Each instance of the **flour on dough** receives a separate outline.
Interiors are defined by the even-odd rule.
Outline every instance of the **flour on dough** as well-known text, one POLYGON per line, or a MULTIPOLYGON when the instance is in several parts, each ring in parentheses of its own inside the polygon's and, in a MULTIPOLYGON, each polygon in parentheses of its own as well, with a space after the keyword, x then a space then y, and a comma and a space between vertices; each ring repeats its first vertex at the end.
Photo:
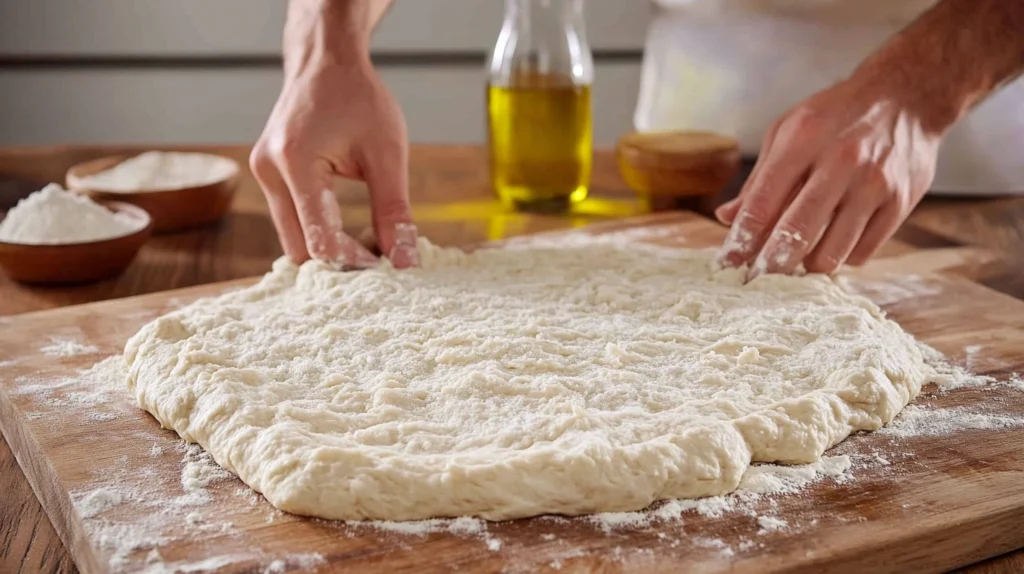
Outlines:
POLYGON ((879 429, 915 397, 931 372, 916 341, 868 300, 852 294, 827 276, 762 276, 744 285, 741 271, 715 269, 712 251, 659 249, 611 244, 489 249, 467 254, 422 242, 420 270, 395 271, 386 262, 374 270, 342 273, 312 261, 297 267, 281 259, 257 286, 194 303, 145 325, 126 345, 127 385, 141 407, 188 441, 199 443, 221 464, 284 511, 327 518, 405 520, 468 515, 500 520, 549 513, 573 514, 640 510, 656 500, 720 495, 734 490, 752 461, 808 463, 854 431, 879 429))

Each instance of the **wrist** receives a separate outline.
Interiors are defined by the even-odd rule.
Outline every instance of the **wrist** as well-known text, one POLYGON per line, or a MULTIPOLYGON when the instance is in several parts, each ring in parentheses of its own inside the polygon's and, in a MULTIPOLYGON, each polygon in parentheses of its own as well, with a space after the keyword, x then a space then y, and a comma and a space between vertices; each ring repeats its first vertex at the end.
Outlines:
POLYGON ((284 68, 286 79, 294 78, 307 70, 336 65, 349 66, 369 65, 369 42, 371 25, 367 1, 361 0, 291 0, 289 4, 283 42, 284 68))
POLYGON ((897 58, 887 58, 883 54, 863 62, 847 79, 853 91, 871 101, 891 104, 903 114, 911 116, 924 132, 941 137, 955 123, 970 105, 951 82, 944 82, 933 70, 913 65, 913 59, 897 58), (911 65, 904 64, 911 61, 911 65))

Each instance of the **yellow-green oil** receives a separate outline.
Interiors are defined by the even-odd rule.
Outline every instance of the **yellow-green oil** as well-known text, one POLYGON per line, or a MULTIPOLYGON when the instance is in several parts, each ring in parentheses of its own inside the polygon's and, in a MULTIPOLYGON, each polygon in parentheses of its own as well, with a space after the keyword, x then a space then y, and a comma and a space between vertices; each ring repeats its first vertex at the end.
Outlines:
POLYGON ((502 87, 488 86, 489 136, 492 184, 497 195, 506 206, 525 211, 563 211, 584 200, 587 196, 592 167, 592 123, 590 87, 564 84, 548 85, 544 82, 531 82, 524 86, 502 87))

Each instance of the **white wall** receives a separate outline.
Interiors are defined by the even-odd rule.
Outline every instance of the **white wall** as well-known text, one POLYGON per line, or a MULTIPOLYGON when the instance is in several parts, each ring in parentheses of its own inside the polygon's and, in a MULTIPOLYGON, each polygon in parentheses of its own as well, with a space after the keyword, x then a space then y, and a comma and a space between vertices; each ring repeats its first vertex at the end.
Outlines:
MULTIPOLYGON (((0 1, 0 146, 78 142, 250 142, 258 135, 279 89, 281 77, 274 57, 278 55, 285 0, 90 0, 82 3, 63 0, 0 1)), ((378 69, 404 108, 413 142, 480 142, 485 134, 483 59, 500 26, 503 4, 500 0, 397 0, 374 37, 374 54, 387 56, 378 69)), ((630 129, 639 78, 639 56, 649 15, 648 3, 634 0, 587 0, 588 35, 597 54, 594 93, 595 141, 610 146, 621 133, 630 129), (615 57, 601 58, 611 50, 615 57)))

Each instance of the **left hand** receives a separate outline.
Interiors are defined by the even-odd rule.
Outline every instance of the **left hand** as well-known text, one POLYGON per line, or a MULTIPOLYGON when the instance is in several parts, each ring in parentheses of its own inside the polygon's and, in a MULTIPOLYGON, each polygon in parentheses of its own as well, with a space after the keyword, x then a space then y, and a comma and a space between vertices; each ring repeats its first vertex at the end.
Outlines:
POLYGON ((764 273, 793 273, 802 262, 808 272, 834 273, 842 264, 860 265, 867 261, 892 234, 920 201, 933 180, 941 134, 927 131, 914 109, 902 103, 898 87, 888 87, 879 82, 850 79, 813 96, 784 114, 767 132, 757 163, 739 196, 716 210, 717 218, 732 227, 718 259, 723 265, 733 267, 749 265, 748 279, 764 273))

